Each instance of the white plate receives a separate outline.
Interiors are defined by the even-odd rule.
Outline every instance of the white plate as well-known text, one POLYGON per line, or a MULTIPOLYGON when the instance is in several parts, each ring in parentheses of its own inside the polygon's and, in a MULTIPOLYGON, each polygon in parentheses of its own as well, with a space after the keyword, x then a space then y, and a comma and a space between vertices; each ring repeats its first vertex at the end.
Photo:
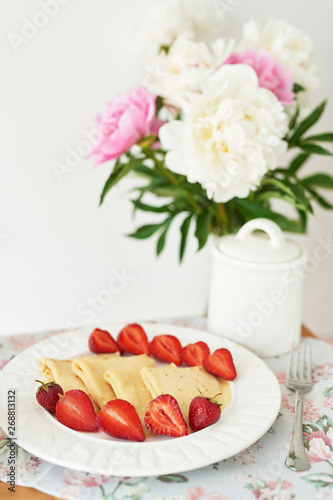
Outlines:
MULTIPOLYGON (((113 439, 104 433, 81 433, 68 428, 61 424, 38 404, 35 397, 36 387, 35 379, 41 378, 37 365, 40 357, 49 357, 64 359, 79 356, 87 352, 87 344, 91 329, 80 329, 60 334, 38 343, 16 356, 0 373, 0 425, 6 433, 8 424, 7 409, 7 395, 9 390, 16 390, 16 428, 17 444, 36 456, 58 465, 92 473, 121 476, 152 476, 186 471, 202 467, 235 455, 255 442, 268 430, 274 421, 280 408, 281 396, 279 385, 274 375, 264 362, 252 353, 234 342, 203 331, 170 325, 152 324, 143 324, 149 338, 162 333, 176 335, 183 345, 201 340, 206 341, 212 351, 218 348, 225 347, 231 351, 238 374, 234 382, 231 382, 232 392, 231 402, 217 423, 198 432, 185 437, 177 438, 158 437, 139 443, 113 439)), ((124 324, 112 324, 104 327, 116 336, 124 324)))

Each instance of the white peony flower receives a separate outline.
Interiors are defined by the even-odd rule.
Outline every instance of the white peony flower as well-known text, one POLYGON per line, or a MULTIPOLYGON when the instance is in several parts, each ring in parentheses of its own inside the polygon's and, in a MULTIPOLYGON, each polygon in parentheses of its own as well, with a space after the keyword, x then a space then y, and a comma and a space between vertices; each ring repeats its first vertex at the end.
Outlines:
POLYGON ((203 86, 203 94, 192 96, 185 108, 185 116, 184 121, 175 120, 162 126, 159 133, 163 148, 169 151, 166 156, 166 165, 173 171, 187 176, 188 181, 192 183, 199 182, 207 192, 208 196, 218 202, 225 202, 237 196, 244 199, 251 190, 256 188, 267 171, 276 167, 279 155, 285 151, 286 143, 281 139, 287 131, 287 118, 282 105, 271 91, 259 87, 257 75, 251 67, 241 64, 223 66, 209 77, 203 86))
POLYGON ((241 44, 242 48, 251 48, 264 49, 270 52, 272 56, 292 73, 295 83, 302 85, 307 91, 313 91, 319 87, 319 80, 316 74, 319 68, 314 65, 312 40, 309 36, 303 33, 297 28, 281 20, 271 20, 262 29, 255 21, 250 21, 245 24, 243 30, 243 39, 241 44))
POLYGON ((217 14, 213 5, 208 5, 206 0, 155 0, 154 5, 147 14, 144 24, 141 27, 135 43, 135 49, 140 52, 146 55, 155 55, 160 51, 161 47, 169 47, 178 36, 183 36, 198 41, 203 41, 208 42, 212 41, 217 37, 221 24, 221 20, 217 14))
POLYGON ((201 84, 211 72, 216 70, 223 63, 233 50, 234 44, 233 40, 227 43, 222 39, 217 39, 213 44, 209 45, 204 42, 196 42, 180 36, 172 45, 168 53, 163 51, 148 62, 147 67, 147 71, 148 75, 145 80, 144 85, 152 92, 163 97, 166 103, 177 107, 181 107, 191 94, 201 92, 201 84))

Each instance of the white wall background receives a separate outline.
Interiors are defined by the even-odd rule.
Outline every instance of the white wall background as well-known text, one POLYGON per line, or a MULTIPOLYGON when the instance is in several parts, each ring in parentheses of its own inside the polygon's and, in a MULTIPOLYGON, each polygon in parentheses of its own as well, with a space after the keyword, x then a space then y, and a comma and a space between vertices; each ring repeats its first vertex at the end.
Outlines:
MULTIPOLYGON (((141 83, 142 63, 133 55, 130 44, 136 25, 155 0, 67 0, 63 0, 58 12, 24 44, 15 52, 8 38, 9 33, 20 34, 27 19, 31 20, 41 8, 42 0, 16 0, 0 3, 0 58, 1 62, 0 97, 0 166, 1 172, 0 195, 0 334, 28 332, 65 327, 70 324, 98 324, 108 320, 137 320, 205 312, 210 274, 210 248, 196 254, 196 244, 192 239, 183 266, 178 265, 178 231, 174 229, 168 241, 166 252, 156 261, 153 241, 140 241, 124 238, 142 219, 133 222, 128 195, 129 181, 108 196, 102 208, 97 208, 102 185, 110 172, 106 163, 92 172, 92 161, 78 158, 76 167, 59 182, 52 167, 56 161, 64 164, 68 148, 78 149, 86 131, 94 129, 93 117, 104 110, 105 102, 134 84, 141 83), (114 274, 123 270, 132 277, 119 293, 113 293, 112 302, 105 291, 114 274), (93 303, 97 297, 104 300, 105 305, 93 303)), ((270 2, 263 0, 245 0, 225 16, 225 34, 240 32, 240 24, 251 17, 264 20, 273 17, 282 17, 306 31, 313 39, 323 82, 317 98, 329 97, 331 101, 318 130, 333 129, 332 55, 333 51, 332 17, 333 3, 329 0, 305 3, 301 0, 270 2)), ((333 255, 307 279, 304 314, 304 322, 320 336, 332 336, 333 255)), ((318 209, 310 227, 310 236, 299 238, 311 252, 316 247, 316 236, 333 239, 332 213, 318 209)), ((332 160, 318 156, 309 168, 332 171, 332 160)), ((121 286, 118 280, 117 292, 121 286)))

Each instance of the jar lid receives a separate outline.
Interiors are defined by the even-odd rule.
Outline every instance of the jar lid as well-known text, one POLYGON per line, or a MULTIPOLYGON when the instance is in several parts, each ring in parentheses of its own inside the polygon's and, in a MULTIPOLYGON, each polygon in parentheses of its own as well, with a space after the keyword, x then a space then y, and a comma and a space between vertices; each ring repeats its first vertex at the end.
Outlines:
POLYGON ((240 229, 236 235, 226 235, 221 238, 218 244, 218 248, 221 253, 234 259, 247 262, 264 263, 279 263, 291 261, 297 259, 302 253, 302 249, 298 244, 286 239, 282 231, 278 225, 269 219, 257 218, 248 222, 240 229), (267 234, 258 233, 253 234, 255 230, 260 230, 267 234))

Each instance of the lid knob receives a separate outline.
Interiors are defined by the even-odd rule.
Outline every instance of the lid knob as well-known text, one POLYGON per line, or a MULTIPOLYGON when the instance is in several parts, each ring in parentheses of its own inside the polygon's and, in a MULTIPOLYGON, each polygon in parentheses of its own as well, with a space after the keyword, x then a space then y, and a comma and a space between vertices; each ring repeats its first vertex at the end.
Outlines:
POLYGON ((247 238, 253 231, 257 230, 261 230, 265 232, 269 237, 269 242, 272 247, 279 248, 283 247, 285 244, 285 238, 283 233, 279 226, 274 222, 268 219, 262 218, 257 218, 250 221, 243 225, 241 229, 237 232, 236 238, 241 241, 247 238))

